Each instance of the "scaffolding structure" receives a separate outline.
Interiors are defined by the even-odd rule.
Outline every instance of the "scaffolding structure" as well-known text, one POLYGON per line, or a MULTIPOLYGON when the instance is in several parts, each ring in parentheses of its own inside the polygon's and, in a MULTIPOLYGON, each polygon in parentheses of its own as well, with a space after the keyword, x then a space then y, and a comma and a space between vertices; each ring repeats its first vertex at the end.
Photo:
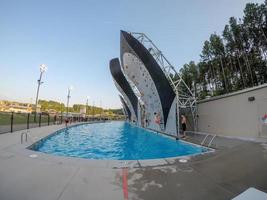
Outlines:
MULTIPOLYGON (((196 131, 197 123, 197 118, 196 114, 197 110, 197 103, 195 95, 190 89, 175 68, 167 59, 159 49, 146 34, 142 33, 134 32, 127 32, 130 34, 138 40, 150 53, 157 62, 161 68, 169 82, 176 96, 177 104, 177 119, 181 118, 180 117, 180 111, 181 109, 185 109, 189 110, 192 116, 192 120, 193 124, 192 124, 194 131, 196 131)), ((177 123, 177 129, 180 130, 180 125, 181 124, 177 123)))

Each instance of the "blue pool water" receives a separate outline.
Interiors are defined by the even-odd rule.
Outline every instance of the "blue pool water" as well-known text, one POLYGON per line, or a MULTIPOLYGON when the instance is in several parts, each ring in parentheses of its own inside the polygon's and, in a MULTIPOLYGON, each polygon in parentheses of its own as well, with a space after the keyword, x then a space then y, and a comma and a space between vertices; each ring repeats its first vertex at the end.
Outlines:
POLYGON ((185 143, 181 141, 177 141, 173 139, 148 130, 142 129, 125 122, 106 122, 108 123, 85 124, 64 129, 41 141, 32 146, 33 150, 56 155, 93 159, 131 160, 150 159, 172 157, 202 153, 208 149, 191 144, 185 143))

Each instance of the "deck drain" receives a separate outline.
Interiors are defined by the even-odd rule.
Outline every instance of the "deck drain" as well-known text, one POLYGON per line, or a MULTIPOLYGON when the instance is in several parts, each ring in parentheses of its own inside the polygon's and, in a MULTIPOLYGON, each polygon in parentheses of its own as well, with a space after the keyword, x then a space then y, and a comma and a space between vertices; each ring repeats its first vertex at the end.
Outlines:
POLYGON ((183 163, 187 163, 188 160, 184 159, 179 159, 179 162, 183 163))
POLYGON ((39 157, 35 154, 32 154, 28 156, 31 158, 35 158, 39 157))

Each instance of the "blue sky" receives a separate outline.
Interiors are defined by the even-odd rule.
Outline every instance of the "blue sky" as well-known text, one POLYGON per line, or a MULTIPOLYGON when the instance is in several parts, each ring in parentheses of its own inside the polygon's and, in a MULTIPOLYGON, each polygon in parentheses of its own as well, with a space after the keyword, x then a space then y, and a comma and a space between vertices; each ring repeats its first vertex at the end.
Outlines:
POLYGON ((215 32, 221 33, 230 16, 242 17, 243 8, 247 2, 255 2, 262 3, 263 0, 164 0, 104 0, 14 0, 0 0, 0 99, 5 99, 29 102, 34 102, 39 72, 39 65, 43 63, 47 65, 48 69, 43 78, 44 83, 41 87, 40 98, 54 100, 66 103, 67 89, 70 84, 74 86, 70 103, 85 103, 87 96, 91 96, 89 103, 103 106, 107 108, 117 108, 121 107, 117 91, 113 83, 109 70, 109 59, 119 56, 120 49, 119 36, 119 30, 142 32, 147 34, 177 69, 191 60, 198 61, 204 40, 208 39, 210 34, 215 32))

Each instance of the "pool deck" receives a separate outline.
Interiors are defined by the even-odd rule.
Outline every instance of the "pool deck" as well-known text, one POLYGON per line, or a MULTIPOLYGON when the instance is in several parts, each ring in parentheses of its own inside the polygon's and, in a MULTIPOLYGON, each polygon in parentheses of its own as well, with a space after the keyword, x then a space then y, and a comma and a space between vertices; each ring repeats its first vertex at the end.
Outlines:
MULTIPOLYGON (((36 141, 64 127, 63 125, 56 125, 46 127, 30 129, 28 143, 20 144, 21 131, 10 133, 0 135, 0 200, 61 200, 65 199, 70 200, 123 200, 127 199, 136 200, 158 200, 187 199, 191 200, 198 199, 231 199, 244 191, 250 187, 254 187, 264 192, 267 192, 267 139, 260 139, 256 142, 222 137, 216 137, 212 147, 216 148, 215 152, 189 157, 183 157, 189 162, 185 163, 179 162, 179 158, 172 158, 155 160, 121 161, 112 161, 90 160, 75 158, 60 157, 33 151, 25 149, 36 141)), ((199 144, 205 135, 191 134, 187 137, 187 141, 193 142, 199 144)))

